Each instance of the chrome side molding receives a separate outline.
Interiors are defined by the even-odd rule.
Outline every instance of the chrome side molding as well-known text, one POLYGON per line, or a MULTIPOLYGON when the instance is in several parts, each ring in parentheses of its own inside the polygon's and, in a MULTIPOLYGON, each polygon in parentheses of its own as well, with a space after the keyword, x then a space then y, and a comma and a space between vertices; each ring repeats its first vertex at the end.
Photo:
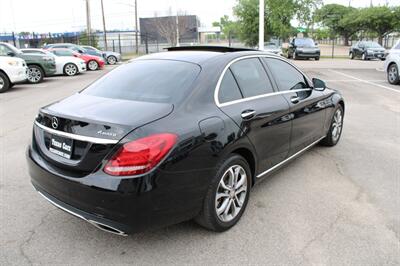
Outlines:
POLYGON ((275 165, 269 169, 257 175, 257 178, 260 178, 265 175, 277 168, 294 158, 296 157, 310 148, 316 144, 320 141, 326 137, 324 136, 315 141, 303 149, 294 154, 283 161, 275 165))

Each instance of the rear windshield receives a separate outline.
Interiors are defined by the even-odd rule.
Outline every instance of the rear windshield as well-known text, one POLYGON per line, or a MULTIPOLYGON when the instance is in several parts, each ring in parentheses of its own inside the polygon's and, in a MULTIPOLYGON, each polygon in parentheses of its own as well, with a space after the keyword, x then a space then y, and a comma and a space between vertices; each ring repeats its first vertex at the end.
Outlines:
POLYGON ((92 84, 81 93, 100 97, 138 101, 168 103, 175 103, 180 101, 187 93, 190 86, 200 72, 200 67, 194 64, 185 62, 168 60, 137 60, 119 67, 92 84))

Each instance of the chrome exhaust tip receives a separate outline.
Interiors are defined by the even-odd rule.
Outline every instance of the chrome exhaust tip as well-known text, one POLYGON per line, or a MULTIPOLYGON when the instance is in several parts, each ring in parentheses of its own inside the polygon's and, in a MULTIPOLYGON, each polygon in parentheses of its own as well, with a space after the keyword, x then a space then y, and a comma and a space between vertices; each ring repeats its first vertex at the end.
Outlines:
POLYGON ((128 235, 124 232, 120 230, 105 224, 95 221, 87 219, 84 219, 88 222, 97 228, 103 231, 121 236, 126 236, 128 235))

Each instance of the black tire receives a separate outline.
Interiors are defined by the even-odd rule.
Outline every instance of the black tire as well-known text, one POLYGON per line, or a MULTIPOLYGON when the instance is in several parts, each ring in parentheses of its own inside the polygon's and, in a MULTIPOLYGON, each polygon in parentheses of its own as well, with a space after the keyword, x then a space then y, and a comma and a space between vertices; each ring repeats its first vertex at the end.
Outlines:
POLYGON ((297 60, 296 51, 294 51, 292 55, 293 60, 297 60))
POLYGON ((42 82, 44 77, 44 73, 43 69, 39 66, 35 65, 28 65, 28 82, 32 84, 36 84, 42 82))
POLYGON ((363 53, 362 52, 361 59, 365 61, 368 60, 366 55, 367 54, 363 53))
POLYGON ((387 72, 387 78, 389 83, 393 85, 395 85, 400 84, 400 75, 398 67, 395 63, 393 63, 388 67, 387 72))
POLYGON ((99 64, 94 60, 90 60, 87 64, 87 69, 92 70, 90 71, 94 71, 98 69, 99 69, 99 64))
POLYGON ((63 71, 64 75, 69 76, 74 76, 78 74, 79 73, 78 68, 74 63, 69 63, 65 64, 63 71))
POLYGON ((0 93, 2 93, 6 91, 11 88, 11 84, 7 76, 8 75, 6 75, 2 72, 0 72, 0 93))
POLYGON ((321 140, 320 144, 324 145, 325 146, 334 146, 339 142, 343 129, 343 123, 344 113, 343 108, 339 103, 333 114, 330 126, 328 133, 325 138, 321 140), (340 131, 339 132, 337 136, 335 132, 335 123, 336 125, 338 120, 339 119, 335 119, 336 116, 339 111, 341 113, 340 124, 340 129, 336 129, 340 131))
POLYGON ((318 61, 320 60, 320 57, 316 57, 315 60, 318 61))
POLYGON ((349 53, 349 57, 352 61, 354 59, 354 55, 353 52, 351 52, 349 53))
POLYGON ((107 58, 107 62, 109 65, 113 65, 117 63, 117 59, 116 57, 111 55, 112 56, 108 56, 107 58))
POLYGON ((211 182, 206 194, 201 212, 199 214, 195 219, 198 224, 210 230, 220 232, 226 231, 235 225, 239 220, 245 210, 249 198, 252 178, 250 168, 246 160, 242 156, 235 154, 231 154, 228 158, 221 162, 217 167, 216 173, 211 182), (247 175, 240 178, 246 178, 246 184, 244 182, 236 182, 246 186, 246 194, 236 194, 242 196, 233 196, 232 190, 229 192, 218 193, 219 194, 229 195, 227 196, 221 197, 221 204, 220 209, 225 202, 227 200, 231 203, 225 204, 227 210, 231 211, 233 207, 235 211, 239 198, 242 198, 242 204, 239 211, 234 215, 236 216, 231 215, 231 220, 227 221, 222 221, 217 213, 217 192, 225 189, 220 185, 220 181, 228 176, 228 170, 235 167, 247 175), (233 202, 234 206, 231 205, 233 202))

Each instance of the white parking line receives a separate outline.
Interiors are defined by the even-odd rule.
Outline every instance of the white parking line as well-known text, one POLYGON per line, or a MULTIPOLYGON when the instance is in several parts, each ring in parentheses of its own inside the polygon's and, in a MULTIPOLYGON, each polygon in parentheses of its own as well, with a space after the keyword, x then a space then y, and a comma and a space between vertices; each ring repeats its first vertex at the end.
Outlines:
MULTIPOLYGON (((325 82, 359 82, 358 80, 350 79, 324 79, 325 82)), ((372 82, 385 82, 385 80, 367 80, 365 81, 372 82)))
POLYGON ((356 77, 343 73, 339 71, 333 70, 330 69, 329 71, 345 76, 349 78, 351 78, 358 81, 372 85, 383 88, 389 90, 394 91, 392 92, 400 93, 400 90, 397 90, 383 85, 379 84, 366 80, 360 79, 356 77))

